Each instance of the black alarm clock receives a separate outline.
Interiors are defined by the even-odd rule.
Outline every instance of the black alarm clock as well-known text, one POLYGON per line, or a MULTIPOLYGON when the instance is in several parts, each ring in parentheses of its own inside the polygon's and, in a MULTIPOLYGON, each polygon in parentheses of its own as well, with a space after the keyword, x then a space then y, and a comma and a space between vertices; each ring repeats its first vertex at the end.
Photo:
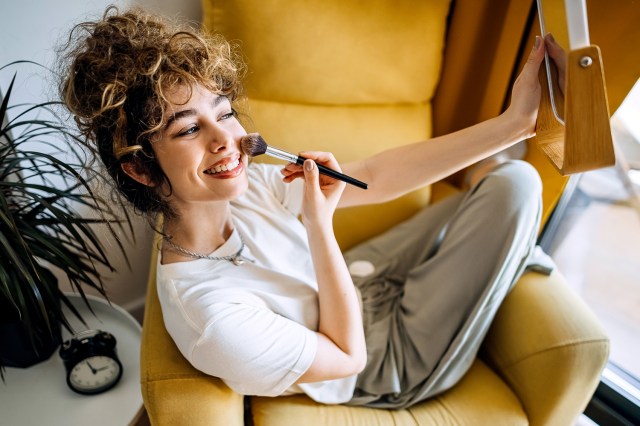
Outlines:
POLYGON ((110 333, 99 330, 88 330, 76 334, 62 344, 59 354, 63 361, 65 366, 68 386, 77 393, 88 395, 98 394, 107 391, 116 385, 122 376, 123 370, 122 365, 117 355, 115 337, 110 333))

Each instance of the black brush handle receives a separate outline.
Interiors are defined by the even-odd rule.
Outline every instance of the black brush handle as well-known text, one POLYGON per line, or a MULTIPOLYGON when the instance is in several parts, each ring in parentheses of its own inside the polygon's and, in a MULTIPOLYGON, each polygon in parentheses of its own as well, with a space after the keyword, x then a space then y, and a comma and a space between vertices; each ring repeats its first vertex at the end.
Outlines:
MULTIPOLYGON (((360 188, 364 189, 368 189, 368 184, 346 175, 329 168, 320 164, 316 163, 320 173, 333 178, 353 185, 360 188)), ((296 162, 299 165, 303 165, 306 158, 298 156, 296 162)))

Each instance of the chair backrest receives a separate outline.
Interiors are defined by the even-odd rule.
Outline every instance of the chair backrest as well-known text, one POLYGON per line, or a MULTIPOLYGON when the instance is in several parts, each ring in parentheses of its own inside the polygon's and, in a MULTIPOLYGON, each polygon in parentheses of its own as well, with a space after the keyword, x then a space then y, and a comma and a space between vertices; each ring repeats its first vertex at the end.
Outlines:
MULTIPOLYGON (((432 131, 431 102, 440 77, 450 0, 399 0, 337 1, 311 0, 300 2, 277 0, 203 0, 203 21, 206 28, 223 34, 228 40, 239 43, 249 70, 246 82, 247 103, 245 124, 248 131, 259 131, 269 144, 295 153, 307 149, 332 151, 341 162, 360 158, 391 147, 430 138, 432 131)), ((380 232, 412 214, 429 200, 429 188, 424 188, 391 203, 350 209, 338 212, 335 219, 336 233, 341 246, 345 249, 380 232)))

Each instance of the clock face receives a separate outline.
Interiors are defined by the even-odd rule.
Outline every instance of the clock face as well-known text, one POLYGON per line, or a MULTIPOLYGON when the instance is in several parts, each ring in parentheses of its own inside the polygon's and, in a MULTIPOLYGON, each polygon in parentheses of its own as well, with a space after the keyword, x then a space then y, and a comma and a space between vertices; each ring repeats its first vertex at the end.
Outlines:
POLYGON ((110 357, 106 356, 92 356, 82 360, 75 365, 70 372, 68 378, 69 384, 76 390, 82 393, 98 393, 106 390, 113 386, 120 378, 122 371, 121 365, 117 361, 110 357))

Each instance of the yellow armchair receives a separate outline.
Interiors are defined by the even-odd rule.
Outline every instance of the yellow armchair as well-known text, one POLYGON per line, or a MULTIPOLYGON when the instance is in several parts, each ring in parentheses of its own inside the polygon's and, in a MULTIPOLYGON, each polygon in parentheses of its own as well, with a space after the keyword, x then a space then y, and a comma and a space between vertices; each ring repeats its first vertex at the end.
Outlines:
MULTIPOLYGON (((249 100, 242 111, 248 131, 260 131, 267 141, 294 152, 311 148, 333 151, 342 162, 396 145, 427 139, 499 114, 506 102, 513 73, 521 66, 521 43, 531 37, 528 19, 533 0, 503 0, 499 9, 492 0, 359 1, 203 0, 204 26, 239 43, 249 67, 246 89, 249 100)), ((180 354, 164 327, 155 285, 156 249, 152 258, 143 328, 141 382, 145 406, 153 425, 368 425, 372 424, 415 425, 448 424, 489 425, 569 425, 585 407, 596 387, 610 350, 607 336, 585 304, 568 289, 559 271, 547 276, 527 272, 505 300, 484 343, 480 355, 464 379, 448 392, 406 410, 383 410, 360 407, 320 405, 303 395, 276 398, 244 397, 233 392, 218 379, 195 370, 180 354)), ((449 184, 439 183, 389 203, 339 211, 335 219, 336 231, 343 250, 407 217, 427 203, 456 190, 449 184)), ((565 181, 533 146, 525 157, 541 172, 544 188, 544 221, 555 205, 565 181)))

